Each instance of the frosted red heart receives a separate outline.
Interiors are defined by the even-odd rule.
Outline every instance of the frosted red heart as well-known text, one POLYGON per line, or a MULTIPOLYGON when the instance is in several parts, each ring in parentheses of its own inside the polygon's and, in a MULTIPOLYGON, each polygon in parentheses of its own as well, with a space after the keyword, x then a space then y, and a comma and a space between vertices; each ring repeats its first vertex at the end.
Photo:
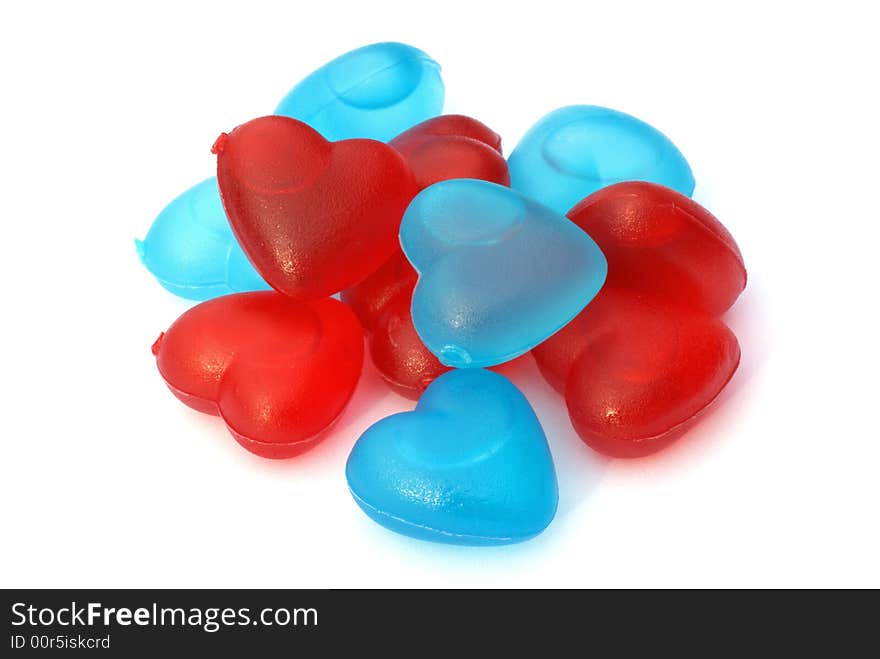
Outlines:
POLYGON ((217 174, 224 207, 234 233, 255 268, 272 287, 295 298, 312 299, 326 297, 359 282, 383 264, 398 247, 397 236, 401 216, 417 190, 413 175, 403 156, 390 146, 373 140, 357 139, 329 142, 307 124, 287 117, 269 116, 249 121, 217 139, 213 149, 217 156, 217 174))
POLYGON ((354 314, 343 303, 331 298, 313 302, 296 301, 272 290, 224 296, 201 303, 184 313, 153 345, 158 369, 172 392, 182 401, 198 411, 220 415, 241 445, 259 455, 272 458, 289 458, 314 445, 323 431, 340 415, 355 389, 363 364, 363 331, 354 314))
POLYGON ((675 304, 718 315, 732 305, 746 285, 746 272, 738 246, 726 228, 709 212, 693 200, 669 188, 646 182, 625 182, 606 187, 585 198, 568 212, 568 217, 590 235, 601 248, 608 262, 607 285, 652 294, 675 304))
POLYGON ((420 123, 394 138, 389 144, 404 156, 411 168, 421 189, 440 181, 456 178, 475 178, 509 186, 510 180, 507 164, 501 153, 501 137, 478 120, 462 115, 442 115, 420 123))
POLYGON ((550 383, 564 393, 572 423, 583 441, 600 452, 617 457, 639 457, 658 451, 679 437, 715 399, 733 375, 739 363, 740 351, 736 337, 722 321, 705 313, 672 305, 663 299, 637 292, 606 287, 572 322, 533 351, 540 369, 550 383))

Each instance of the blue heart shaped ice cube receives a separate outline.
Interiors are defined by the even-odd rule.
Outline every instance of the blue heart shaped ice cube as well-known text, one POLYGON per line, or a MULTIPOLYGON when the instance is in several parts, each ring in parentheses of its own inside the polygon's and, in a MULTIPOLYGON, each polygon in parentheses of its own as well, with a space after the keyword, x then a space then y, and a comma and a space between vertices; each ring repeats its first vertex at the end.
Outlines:
POLYGON ((412 298, 413 325, 423 342, 445 365, 456 367, 484 367, 498 364, 523 354, 563 327, 584 308, 603 286, 608 266, 600 249, 588 235, 562 215, 501 185, 470 179, 456 179, 437 183, 420 192, 407 208, 399 231, 402 249, 420 276, 412 298))
POLYGON ((166 289, 179 296, 194 300, 205 300, 222 295, 269 288, 250 263, 233 234, 222 205, 216 177, 212 177, 189 189, 173 200, 157 217, 143 241, 136 241, 137 251, 143 263, 166 289))
POLYGON ((529 539, 544 530, 554 518, 558 499, 556 474, 543 430, 525 396, 504 376, 480 369, 452 370, 435 380, 422 395, 415 410, 390 416, 369 427, 356 443, 347 462, 346 475, 351 493, 360 507, 376 522, 398 533, 430 541, 470 545, 492 545, 513 543, 529 539))
POLYGON ((566 213, 580 200, 599 189, 614 183, 630 180, 654 182, 690 196, 694 189, 694 180, 690 167, 682 154, 668 138, 650 125, 632 116, 603 107, 579 105, 557 109, 539 120, 520 141, 508 159, 512 187, 562 213, 566 213))

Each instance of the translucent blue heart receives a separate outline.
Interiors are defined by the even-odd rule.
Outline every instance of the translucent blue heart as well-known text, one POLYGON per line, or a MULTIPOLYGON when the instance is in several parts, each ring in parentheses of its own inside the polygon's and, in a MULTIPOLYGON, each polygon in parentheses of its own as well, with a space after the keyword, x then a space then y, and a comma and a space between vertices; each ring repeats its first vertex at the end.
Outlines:
POLYGON ((443 108, 444 90, 439 65, 422 51, 402 43, 377 43, 348 52, 316 70, 292 89, 277 107, 276 114, 289 116, 309 124, 331 141, 352 138, 368 138, 387 141, 414 125, 439 114, 443 108))
POLYGON ((427 348, 444 364, 455 367, 485 367, 505 362, 530 350, 564 326, 582 310, 599 291, 607 275, 607 263, 599 247, 585 232, 560 214, 508 188, 491 183, 469 179, 443 181, 421 191, 409 205, 401 223, 400 240, 404 252, 420 276, 411 301, 414 327, 427 348))
POLYGON ((554 518, 559 496, 554 466, 543 429, 525 397, 507 378, 487 370, 469 369, 446 372, 426 389, 414 411, 390 416, 368 428, 354 446, 345 468, 351 495, 367 515, 390 530, 424 540, 462 545, 497 545, 524 541, 543 531, 554 518))
POLYGON ((237 242, 230 228, 221 202, 216 178, 212 177, 196 185, 173 200, 157 217, 143 241, 136 241, 137 251, 143 263, 165 288, 177 295, 194 300, 204 300, 231 293, 270 288, 252 266, 237 242))
POLYGON ((594 106, 579 105, 557 109, 539 120, 524 136, 509 157, 508 162, 512 187, 564 214, 586 196, 607 185, 628 180, 648 181, 667 186, 689 197, 693 192, 695 183, 690 167, 678 148, 662 133, 635 117, 610 109, 594 106))

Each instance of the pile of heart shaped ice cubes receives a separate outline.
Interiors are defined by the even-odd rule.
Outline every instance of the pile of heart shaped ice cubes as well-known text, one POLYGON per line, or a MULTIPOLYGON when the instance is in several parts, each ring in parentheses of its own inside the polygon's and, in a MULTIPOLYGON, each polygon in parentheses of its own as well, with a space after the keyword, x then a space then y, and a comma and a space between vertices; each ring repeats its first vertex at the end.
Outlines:
POLYGON ((418 401, 414 410, 376 421, 352 448, 345 472, 353 498, 370 517, 393 531, 432 541, 479 545, 518 542, 543 532, 555 516, 558 494, 550 443, 526 397, 504 376, 490 369, 530 352, 547 381, 564 396, 574 429, 588 446, 611 457, 640 457, 659 451, 683 433, 720 393, 740 363, 738 340, 720 318, 746 286, 746 273, 737 244, 722 224, 690 197, 695 183, 685 158, 664 135, 635 117, 591 105, 558 109, 536 122, 505 161, 499 135, 474 118, 441 114, 444 93, 439 66, 423 52, 403 44, 381 43, 351 51, 314 72, 287 95, 274 114, 246 122, 216 139, 217 178, 202 181, 169 204, 137 247, 144 264, 170 292, 201 302, 185 313, 152 345, 160 373, 175 396, 198 411, 220 415, 241 446, 265 458, 292 458, 327 436, 358 385, 365 351, 393 389, 418 401))

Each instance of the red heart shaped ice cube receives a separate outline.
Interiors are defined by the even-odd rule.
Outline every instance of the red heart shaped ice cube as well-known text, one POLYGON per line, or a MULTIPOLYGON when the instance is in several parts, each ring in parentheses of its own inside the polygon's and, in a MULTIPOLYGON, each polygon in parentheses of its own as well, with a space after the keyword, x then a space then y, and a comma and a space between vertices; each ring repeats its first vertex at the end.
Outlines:
POLYGON ((358 284, 342 292, 341 299, 356 313, 364 328, 369 332, 373 331, 386 306, 401 293, 407 294, 407 299, 411 298, 412 291, 419 277, 399 247, 387 262, 375 272, 358 284))
POLYGON ((586 307, 582 312, 555 334, 531 350, 540 371, 551 386, 564 395, 569 372, 586 346, 608 333, 621 331, 618 321, 624 319, 630 321, 649 315, 642 312, 644 296, 637 293, 613 288, 606 285, 586 307))
POLYGON ((449 114, 434 117, 420 123, 401 133, 389 143, 407 156, 420 145, 433 139, 446 137, 470 139, 484 144, 500 154, 502 153, 501 136, 480 121, 465 115, 449 114))
POLYGON ((404 156, 411 168, 421 189, 440 181, 456 178, 475 178, 509 186, 510 178, 506 162, 501 153, 501 137, 481 122, 463 115, 442 115, 416 125, 392 140, 390 144, 404 156))
POLYGON ((221 416, 237 440, 247 449, 266 458, 288 458, 314 445, 322 432, 340 415, 355 389, 363 364, 363 332, 354 314, 343 303, 331 298, 310 302, 297 301, 271 290, 218 297, 195 306, 183 314, 153 345, 159 371, 173 393, 183 402, 197 410, 221 416))
POLYGON ((641 293, 605 287, 574 321, 532 351, 541 371, 556 388, 563 388, 572 423, 583 441, 598 451, 616 457, 639 457, 658 451, 679 437, 722 390, 739 365, 740 351, 735 335, 717 318, 694 310, 670 305, 667 301, 641 293))
POLYGON ((648 182, 625 182, 606 187, 585 198, 569 211, 568 217, 590 235, 601 248, 608 262, 607 285, 640 291, 661 297, 675 304, 718 315, 731 306, 746 285, 746 272, 738 246, 731 235, 715 217, 693 200, 671 189, 648 182))
POLYGON ((402 395, 412 399, 418 399, 427 386, 450 368, 443 365, 427 348, 417 334, 412 320, 411 309, 412 286, 408 291, 401 292, 388 302, 368 339, 368 343, 371 357, 378 370, 393 389, 402 395))
POLYGON ((250 121, 219 137, 212 150, 218 155, 217 175, 225 209, 235 236, 258 271, 273 288, 296 298, 313 299, 329 296, 364 279, 386 261, 398 247, 397 236, 401 216, 417 190, 415 180, 403 157, 393 148, 374 140, 358 139, 329 142, 309 126, 289 117, 269 116, 250 121))

